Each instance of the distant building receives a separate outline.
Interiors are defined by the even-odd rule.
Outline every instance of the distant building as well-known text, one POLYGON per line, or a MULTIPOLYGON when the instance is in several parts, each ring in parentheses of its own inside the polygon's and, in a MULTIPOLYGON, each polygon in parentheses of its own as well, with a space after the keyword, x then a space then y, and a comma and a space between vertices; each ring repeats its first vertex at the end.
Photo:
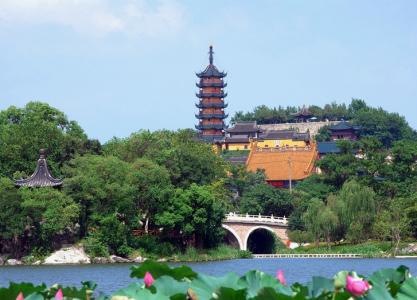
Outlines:
POLYGON ((61 186, 63 182, 61 179, 57 179, 52 176, 47 165, 46 157, 46 153, 45 149, 40 149, 40 157, 37 162, 37 166, 33 174, 29 177, 25 179, 20 179, 15 181, 16 186, 23 187, 57 187, 61 186))
POLYGON ((200 123, 195 128, 199 130, 200 138, 205 141, 214 143, 224 139, 224 131, 226 128, 224 121, 228 116, 224 111, 227 106, 223 99, 228 95, 223 90, 227 84, 222 80, 227 74, 219 71, 213 63, 213 47, 209 46, 209 64, 204 71, 196 74, 200 81, 195 85, 199 88, 199 92, 195 95, 200 99, 196 106, 200 110, 196 116, 200 123))
POLYGON ((276 148, 305 147, 310 145, 310 136, 309 132, 299 133, 294 130, 268 130, 260 135, 257 141, 257 148, 276 148))
POLYGON ((337 145, 336 141, 329 141, 327 142, 317 142, 317 151, 320 159, 326 155, 331 154, 339 154, 341 151, 339 147, 337 145))
POLYGON ((296 113, 292 114, 294 118, 295 122, 307 122, 314 116, 305 105, 304 105, 301 110, 300 110, 296 113))
POLYGON ((343 121, 339 123, 331 126, 330 125, 329 129, 331 133, 331 138, 333 141, 338 140, 357 140, 358 138, 358 133, 360 129, 360 126, 356 126, 349 123, 350 122, 343 121))
POLYGON ((247 160, 247 169, 254 172, 258 170, 264 170, 265 172, 267 182, 273 186, 283 188, 288 188, 293 186, 298 182, 310 176, 314 171, 314 164, 317 158, 316 145, 312 144, 309 146, 301 149, 296 147, 286 148, 258 148, 255 141, 251 147, 251 151, 247 160))
POLYGON ((230 150, 244 150, 249 149, 250 141, 252 139, 257 139, 261 131, 258 127, 256 121, 252 121, 248 122, 237 122, 233 127, 226 130, 226 136, 224 142, 223 149, 230 150))

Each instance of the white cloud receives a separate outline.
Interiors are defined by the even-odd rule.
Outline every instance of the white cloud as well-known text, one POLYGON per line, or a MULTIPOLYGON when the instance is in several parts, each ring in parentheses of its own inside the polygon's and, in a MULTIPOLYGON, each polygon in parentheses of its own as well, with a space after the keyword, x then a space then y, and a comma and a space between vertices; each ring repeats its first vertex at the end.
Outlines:
POLYGON ((179 31, 184 26, 184 9, 172 0, 156 1, 134 0, 119 0, 115 1, 105 0, 0 0, 0 25, 4 24, 30 26, 40 24, 48 24, 53 25, 66 26, 83 33, 103 35, 116 32, 138 35, 149 36, 156 36, 168 34, 172 34, 179 31))

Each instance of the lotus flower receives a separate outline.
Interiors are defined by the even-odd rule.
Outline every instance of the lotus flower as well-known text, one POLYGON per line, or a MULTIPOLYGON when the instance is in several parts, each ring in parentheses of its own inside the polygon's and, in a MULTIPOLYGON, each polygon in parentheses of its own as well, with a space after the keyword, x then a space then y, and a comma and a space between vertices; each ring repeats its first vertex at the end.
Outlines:
POLYGON ((283 285, 286 285, 286 282, 283 271, 282 270, 278 270, 276 275, 276 279, 283 285))
POLYGON ((351 276, 352 275, 347 275, 346 282, 346 289, 348 292, 354 296, 358 297, 363 295, 368 289, 369 291, 370 286, 368 282, 362 278, 359 278, 351 276))
POLYGON ((144 280, 145 286, 149 288, 153 283, 155 281, 151 274, 152 273, 146 272, 144 278, 144 280))
POLYGON ((63 293, 61 288, 60 288, 55 295, 55 300, 63 300, 63 293))
POLYGON ((16 300, 24 300, 24 297, 22 292, 20 292, 17 297, 16 300))

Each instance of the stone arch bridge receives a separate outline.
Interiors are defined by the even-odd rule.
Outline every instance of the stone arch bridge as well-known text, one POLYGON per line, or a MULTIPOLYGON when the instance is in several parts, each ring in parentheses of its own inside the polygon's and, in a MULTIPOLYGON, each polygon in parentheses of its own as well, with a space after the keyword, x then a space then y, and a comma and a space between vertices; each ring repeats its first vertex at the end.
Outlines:
POLYGON ((228 213, 222 225, 222 226, 230 235, 234 237, 235 241, 241 250, 248 250, 248 242, 249 238, 254 231, 261 229, 269 231, 285 244, 288 240, 288 235, 287 237, 286 231, 288 227, 288 222, 285 217, 281 217, 256 215, 244 215, 232 213, 228 213))

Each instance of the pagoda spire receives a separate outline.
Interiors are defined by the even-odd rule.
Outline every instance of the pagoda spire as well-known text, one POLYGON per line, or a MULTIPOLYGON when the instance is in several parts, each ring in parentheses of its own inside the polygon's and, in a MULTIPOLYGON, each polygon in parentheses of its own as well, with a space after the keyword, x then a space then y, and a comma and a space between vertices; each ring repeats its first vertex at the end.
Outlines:
POLYGON ((227 74, 219 71, 213 63, 213 55, 214 53, 212 44, 209 47, 209 64, 204 71, 196 74, 200 81, 196 84, 199 89, 198 93, 195 94, 199 98, 199 102, 196 105, 199 110, 198 114, 195 115, 199 122, 196 128, 200 134, 200 138, 208 142, 216 142, 224 139, 225 134, 225 130, 227 127, 224 121, 228 116, 224 110, 227 106, 223 99, 228 95, 224 91, 224 87, 226 87, 226 83, 224 83, 223 79, 227 74))

